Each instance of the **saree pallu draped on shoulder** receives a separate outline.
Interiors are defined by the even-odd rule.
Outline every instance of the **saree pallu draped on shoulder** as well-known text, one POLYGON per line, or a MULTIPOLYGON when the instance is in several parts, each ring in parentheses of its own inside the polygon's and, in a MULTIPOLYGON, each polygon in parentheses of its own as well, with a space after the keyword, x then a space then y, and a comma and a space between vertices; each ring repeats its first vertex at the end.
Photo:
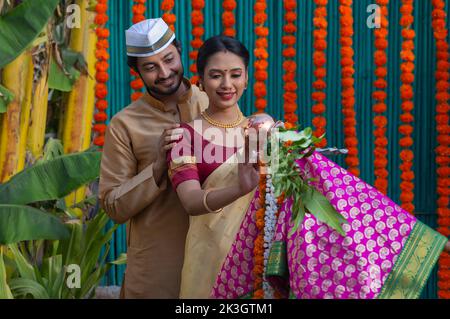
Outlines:
MULTIPOLYGON (((301 227, 294 233, 288 236, 293 226, 291 219, 292 202, 287 200, 280 210, 273 243, 266 269, 266 275, 273 288, 286 298, 331 299, 418 298, 423 287, 430 273, 445 245, 447 239, 419 221, 377 190, 318 153, 314 153, 311 157, 296 162, 305 178, 316 178, 313 186, 325 196, 340 214, 344 216, 348 223, 343 225, 346 235, 342 236, 310 214, 306 214, 301 227)), ((239 230, 232 247, 217 277, 211 296, 215 298, 233 298, 248 297, 252 295, 253 281, 251 270, 253 266, 253 258, 247 259, 244 252, 248 250, 253 251, 253 242, 256 236, 250 229, 250 225, 254 225, 254 208, 252 204, 250 209, 247 213, 239 230)))
MULTIPOLYGON (((190 216, 190 224, 185 247, 185 256, 182 274, 180 298, 189 299, 194 298, 199 299, 210 298, 215 280, 233 243, 244 218, 254 197, 255 191, 252 191, 229 205, 223 208, 222 212, 215 214, 208 214, 197 216, 190 216)), ((202 185, 202 189, 220 188, 238 185, 238 167, 236 153, 211 173, 202 185)), ((251 251, 248 252, 251 259, 251 251)))

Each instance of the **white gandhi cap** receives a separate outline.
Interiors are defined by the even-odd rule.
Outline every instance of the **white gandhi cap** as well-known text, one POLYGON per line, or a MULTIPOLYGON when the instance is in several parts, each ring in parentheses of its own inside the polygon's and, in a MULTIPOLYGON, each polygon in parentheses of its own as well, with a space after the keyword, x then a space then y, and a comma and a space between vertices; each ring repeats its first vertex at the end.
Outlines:
POLYGON ((154 55, 162 51, 170 45, 175 38, 175 35, 161 17, 156 19, 148 19, 135 24, 126 31, 126 37, 127 55, 137 57, 146 57, 154 55))

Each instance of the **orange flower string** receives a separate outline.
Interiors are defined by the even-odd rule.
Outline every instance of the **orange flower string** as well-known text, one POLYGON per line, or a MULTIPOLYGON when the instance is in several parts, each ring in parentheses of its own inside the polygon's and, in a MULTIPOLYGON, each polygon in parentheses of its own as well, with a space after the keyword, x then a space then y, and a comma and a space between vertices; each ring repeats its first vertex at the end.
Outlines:
MULTIPOLYGON (((438 199, 437 203, 438 223, 438 231, 446 236, 450 236, 450 211, 449 207, 450 181, 449 177, 450 169, 450 158, 449 137, 450 131, 448 111, 449 111, 449 97, 448 90, 450 86, 449 80, 450 76, 449 70, 450 68, 447 37, 445 4, 445 0, 432 0, 433 9, 432 24, 436 44, 437 68, 435 73, 436 83, 436 99, 437 103, 436 107, 437 137, 438 145, 436 149, 437 177, 437 189, 438 199)), ((438 280, 438 296, 442 299, 450 299, 450 255, 447 253, 443 253, 439 261, 438 280)))
POLYGON ((204 22, 204 18, 202 10, 205 6, 205 0, 192 0, 192 5, 191 20, 193 27, 192 31, 193 39, 191 42, 191 46, 193 47, 193 51, 190 52, 189 56, 193 63, 190 67, 190 71, 194 74, 190 79, 191 83, 196 84, 198 83, 199 78, 197 74, 197 66, 196 62, 198 54, 199 49, 203 43, 202 38, 205 32, 204 28, 202 26, 204 22))
MULTIPOLYGON (((312 98, 315 102, 312 109, 313 114, 315 115, 312 121, 315 128, 314 135, 317 137, 322 136, 326 131, 326 119, 324 116, 326 109, 325 101, 326 95, 324 91, 326 87, 325 77, 326 79, 326 53, 327 43, 326 39, 327 35, 327 28, 328 24, 327 19, 327 7, 328 0, 314 0, 316 7, 314 14, 313 22, 315 30, 313 32, 314 39, 313 44, 314 48, 313 59, 315 69, 314 74, 316 79, 313 83, 314 92, 312 94, 312 98)), ((324 147, 328 144, 326 138, 323 138, 321 142, 318 143, 317 147, 324 147)))
POLYGON ((287 127, 295 126, 298 120, 296 113, 297 107, 297 93, 296 73, 297 65, 295 61, 296 53, 295 45, 297 40, 295 35, 297 30, 295 23, 297 19, 296 9, 297 9, 297 0, 284 0, 283 4, 285 12, 284 18, 285 22, 283 29, 285 34, 282 38, 282 42, 285 46, 283 53, 284 60, 283 65, 284 73, 283 77, 284 83, 284 93, 283 97, 284 103, 283 107, 284 109, 284 117, 287 127))
POLYGON ((164 13, 163 12, 162 18, 168 25, 171 30, 175 32, 175 28, 176 16, 172 12, 173 9, 175 4, 174 0, 163 0, 161 4, 161 9, 164 13))
POLYGON ((224 0, 222 4, 224 11, 222 15, 222 23, 224 28, 223 33, 223 34, 227 36, 234 37, 236 36, 236 30, 234 29, 235 21, 234 11, 237 5, 236 1, 234 0, 224 0))
POLYGON ((256 60, 254 64, 255 68, 255 83, 253 88, 256 99, 255 104, 258 113, 264 112, 267 105, 266 95, 267 95, 266 81, 268 77, 267 69, 268 65, 268 43, 267 38, 269 33, 267 28, 264 26, 267 20, 267 16, 266 11, 267 5, 265 0, 256 0, 254 7, 255 15, 254 14, 255 32, 257 37, 255 43, 254 55, 256 60))
POLYGON ((341 55, 341 64, 342 68, 341 73, 342 95, 342 112, 344 116, 343 122, 344 130, 344 144, 348 150, 348 154, 345 160, 348 167, 349 172, 356 176, 360 176, 358 150, 358 141, 356 131, 356 122, 355 101, 354 72, 355 74, 354 63, 353 36, 354 35, 353 22, 353 15, 352 6, 353 0, 340 0, 339 10, 341 15, 340 20, 341 27, 340 31, 341 55))
POLYGON ((96 15, 94 19, 96 26, 97 41, 96 46, 96 56, 97 60, 96 65, 96 81, 97 83, 95 87, 96 91, 96 112, 94 115, 94 119, 95 123, 93 127, 94 135, 93 144, 102 147, 104 144, 104 136, 106 129, 106 122, 108 118, 106 111, 108 104, 106 99, 107 95, 107 83, 109 78, 108 71, 109 66, 108 62, 109 56, 107 50, 109 47, 109 43, 108 39, 109 35, 109 30, 105 28, 105 25, 108 20, 107 10, 108 8, 108 4, 107 0, 98 0, 95 7, 96 15))
MULTIPOLYGON (((138 73, 132 69, 130 69, 131 81, 130 85, 133 91, 131 97, 132 101, 139 99, 143 95, 142 90, 144 84, 140 77, 138 73)), ((146 0, 133 0, 134 3, 132 7, 132 11, 133 15, 132 20, 133 24, 135 24, 144 20, 145 20, 145 16, 146 6, 145 7, 146 0)))
POLYGON ((375 30, 375 45, 376 49, 374 56, 376 67, 375 73, 378 79, 373 83, 376 89, 373 93, 373 99, 376 101, 373 107, 373 110, 376 115, 374 118, 375 131, 374 129, 375 141, 375 147, 374 152, 375 158, 374 162, 375 170, 375 180, 374 184, 376 188, 384 194, 387 194, 388 182, 388 172, 386 168, 388 162, 387 157, 388 151, 387 149, 388 141, 386 137, 387 117, 385 115, 387 108, 385 101, 387 96, 386 90, 387 88, 387 82, 385 78, 387 74, 386 66, 387 62, 387 46, 388 24, 387 15, 388 17, 388 8, 389 0, 376 0, 381 9, 381 27, 375 30))
POLYGON ((400 185, 401 190, 400 199, 402 208, 413 214, 415 208, 413 203, 414 197, 414 188, 413 155, 411 148, 413 144, 412 134, 414 129, 411 123, 415 120, 411 112, 414 106, 413 99, 413 89, 414 75, 413 71, 415 67, 414 64, 415 59, 414 52, 414 43, 415 33, 412 28, 414 20, 413 11, 413 6, 414 0, 402 0, 400 25, 402 26, 402 46, 401 57, 402 61, 401 68, 401 79, 402 83, 401 87, 402 111, 401 119, 403 123, 399 128, 399 132, 403 136, 399 142, 402 149, 400 156, 402 161, 400 166, 402 183, 400 185))
POLYGON ((259 191, 259 207, 262 207, 256 211, 256 223, 258 234, 255 240, 253 254, 254 252, 254 263, 253 272, 254 282, 253 286, 254 290, 253 299, 263 299, 264 297, 263 281, 264 271, 264 236, 265 214, 266 179, 266 174, 260 174, 259 191))

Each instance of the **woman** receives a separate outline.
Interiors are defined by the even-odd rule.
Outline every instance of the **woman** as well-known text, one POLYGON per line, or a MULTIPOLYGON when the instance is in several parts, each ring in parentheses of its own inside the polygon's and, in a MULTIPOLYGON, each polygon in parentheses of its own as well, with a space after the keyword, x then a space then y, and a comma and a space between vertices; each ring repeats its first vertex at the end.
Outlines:
MULTIPOLYGON (((200 118, 182 126, 184 134, 173 138, 181 139, 168 155, 169 175, 180 199, 190 216, 190 227, 187 237, 180 298, 228 298, 251 297, 253 293, 253 244, 256 237, 255 212, 258 208, 259 195, 257 189, 259 177, 257 168, 248 157, 241 163, 245 140, 243 132, 248 123, 239 110, 238 102, 247 86, 249 53, 246 48, 237 40, 223 36, 216 36, 207 40, 199 51, 197 65, 200 77, 200 87, 208 94, 210 105, 200 118)), ((269 260, 265 271, 266 279, 278 293, 285 297, 302 298, 405 298, 418 297, 423 285, 438 257, 447 242, 445 238, 418 221, 376 190, 316 152, 312 157, 299 159, 297 163, 304 175, 318 179, 314 187, 325 195, 336 209, 349 223, 343 227, 346 233, 343 237, 308 213, 298 231, 289 234, 292 226, 289 200, 281 207, 269 260)))

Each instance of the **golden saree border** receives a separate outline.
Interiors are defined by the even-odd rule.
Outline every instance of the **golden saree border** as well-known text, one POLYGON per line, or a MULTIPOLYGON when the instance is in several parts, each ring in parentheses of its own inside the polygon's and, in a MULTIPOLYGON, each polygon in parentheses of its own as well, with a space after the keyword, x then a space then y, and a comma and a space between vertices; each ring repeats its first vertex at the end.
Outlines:
MULTIPOLYGON (((190 224, 186 240, 184 265, 183 266, 180 293, 180 299, 205 299, 210 297, 214 284, 224 262, 235 240, 237 233, 254 196, 256 189, 251 192, 243 196, 224 208, 219 214, 207 214, 196 216, 190 216, 189 221, 190 224)), ((236 158, 237 153, 232 156, 209 175, 202 185, 202 189, 220 188, 238 184, 238 166, 236 158)))
POLYGON ((421 222, 417 221, 407 240, 406 244, 393 268, 382 288, 381 292, 376 299, 417 299, 421 292, 447 241, 448 239, 421 222))
POLYGON ((196 162, 196 157, 194 156, 182 156, 171 160, 169 164, 168 175, 171 179, 173 175, 184 170, 197 169, 196 162))
POLYGON ((195 164, 197 163, 196 158, 195 156, 180 156, 182 157, 175 158, 171 160, 170 165, 170 169, 173 170, 174 170, 183 165, 188 164, 195 164))

